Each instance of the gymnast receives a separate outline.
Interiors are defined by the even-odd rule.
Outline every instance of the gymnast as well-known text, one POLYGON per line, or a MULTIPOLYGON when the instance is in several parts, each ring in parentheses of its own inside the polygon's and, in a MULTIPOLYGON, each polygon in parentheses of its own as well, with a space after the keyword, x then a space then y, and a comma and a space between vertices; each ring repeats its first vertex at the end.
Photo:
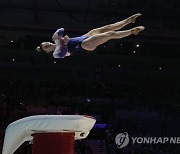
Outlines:
POLYGON ((128 36, 132 34, 136 35, 141 31, 145 29, 145 27, 143 26, 139 26, 132 28, 128 30, 121 31, 117 31, 119 30, 130 23, 135 23, 137 17, 138 18, 142 14, 138 13, 131 16, 124 20, 111 24, 98 28, 96 28, 83 35, 79 37, 69 38, 66 34, 63 38, 64 28, 59 29, 53 34, 52 39, 54 43, 48 42, 43 42, 37 47, 37 51, 44 51, 45 53, 49 53, 53 52, 53 57, 56 58, 63 58, 67 56, 69 56, 76 52, 80 51, 84 49, 86 51, 92 51, 96 49, 96 47, 106 42, 111 39, 120 39, 128 36))

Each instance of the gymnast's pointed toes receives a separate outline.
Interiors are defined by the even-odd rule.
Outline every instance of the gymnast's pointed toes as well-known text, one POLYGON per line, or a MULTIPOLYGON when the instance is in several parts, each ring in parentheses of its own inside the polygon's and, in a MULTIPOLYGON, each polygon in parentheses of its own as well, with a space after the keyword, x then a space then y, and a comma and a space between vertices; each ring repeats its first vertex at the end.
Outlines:
POLYGON ((133 28, 131 32, 133 32, 131 33, 135 35, 140 34, 138 33, 142 31, 146 28, 143 26, 139 26, 134 28, 133 28))
POLYGON ((141 31, 145 29, 145 27, 143 26, 138 26, 141 31))
POLYGON ((142 15, 141 13, 137 13, 135 14, 130 17, 130 21, 131 23, 135 23, 136 22, 136 18, 137 18, 142 15))
POLYGON ((134 14, 138 17, 142 15, 141 13, 140 13, 134 14))

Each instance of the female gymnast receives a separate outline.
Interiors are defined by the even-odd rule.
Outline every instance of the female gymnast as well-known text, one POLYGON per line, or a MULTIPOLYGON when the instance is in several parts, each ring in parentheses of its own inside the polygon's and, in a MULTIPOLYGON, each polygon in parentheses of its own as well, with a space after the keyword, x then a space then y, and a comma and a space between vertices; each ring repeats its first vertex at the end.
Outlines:
POLYGON ((53 57, 56 58, 63 58, 83 49, 87 51, 92 51, 96 49, 96 47, 106 42, 111 39, 120 39, 124 37, 126 37, 132 34, 136 35, 141 31, 145 29, 146 28, 142 26, 138 26, 134 28, 127 30, 121 31, 117 31, 119 30, 125 26, 130 23, 135 23, 136 19, 137 18, 142 15, 139 13, 137 13, 124 20, 111 24, 98 28, 92 30, 87 33, 86 34, 79 37, 69 38, 66 34, 63 38, 64 28, 59 29, 53 34, 52 39, 55 43, 47 42, 42 42, 39 47, 37 47, 38 52, 39 51, 43 51, 47 53, 53 52, 53 57))

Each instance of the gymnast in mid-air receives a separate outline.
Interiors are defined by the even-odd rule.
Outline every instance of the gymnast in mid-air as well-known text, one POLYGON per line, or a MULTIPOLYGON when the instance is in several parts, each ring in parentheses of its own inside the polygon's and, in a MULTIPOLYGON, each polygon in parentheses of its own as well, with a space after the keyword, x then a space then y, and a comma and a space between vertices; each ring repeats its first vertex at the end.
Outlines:
POLYGON ((137 17, 138 18, 142 14, 138 13, 131 16, 124 20, 98 28, 93 29, 87 33, 79 37, 69 38, 67 35, 63 36, 64 31, 64 27, 59 29, 53 34, 52 39, 55 43, 47 42, 42 42, 37 48, 38 51, 44 51, 45 53, 49 53, 53 52, 53 57, 56 58, 63 58, 67 56, 69 56, 76 52, 80 51, 84 49, 86 51, 91 51, 95 50, 98 46, 106 42, 111 39, 120 39, 128 36, 132 34, 136 35, 141 31, 145 29, 145 27, 143 26, 139 26, 132 28, 128 30, 120 31, 119 30, 130 23, 135 23, 137 17))

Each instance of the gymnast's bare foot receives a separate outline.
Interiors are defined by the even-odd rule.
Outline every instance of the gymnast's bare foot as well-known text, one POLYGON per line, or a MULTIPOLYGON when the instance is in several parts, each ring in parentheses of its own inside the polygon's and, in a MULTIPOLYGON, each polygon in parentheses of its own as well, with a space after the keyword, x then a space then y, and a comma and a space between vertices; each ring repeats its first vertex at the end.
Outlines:
POLYGON ((136 13, 138 14, 135 14, 129 17, 128 19, 130 23, 135 23, 136 22, 136 18, 137 18, 143 14, 139 13, 136 13))
POLYGON ((145 29, 145 27, 143 26, 137 26, 139 27, 132 28, 131 33, 135 35, 139 35, 137 34, 145 29))

